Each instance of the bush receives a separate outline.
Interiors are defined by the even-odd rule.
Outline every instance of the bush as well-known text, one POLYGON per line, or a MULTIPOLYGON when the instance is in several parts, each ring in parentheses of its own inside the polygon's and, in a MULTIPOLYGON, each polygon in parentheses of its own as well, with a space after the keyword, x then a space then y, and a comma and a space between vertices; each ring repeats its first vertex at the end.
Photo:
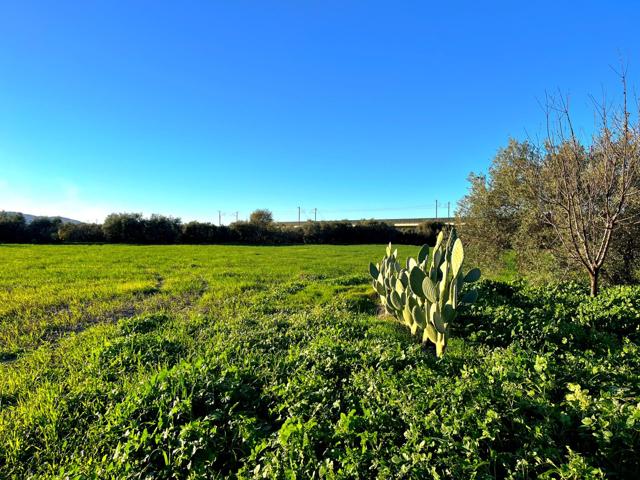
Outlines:
POLYGON ((107 241, 113 243, 142 243, 144 240, 144 232, 145 228, 142 214, 136 213, 123 213, 115 214, 108 215, 103 224, 103 231, 107 241))
POLYGON ((420 223, 416 229, 415 234, 423 238, 425 243, 431 246, 435 245, 438 234, 445 229, 446 225, 444 223, 436 221, 429 221, 420 223))
POLYGON ((580 304, 577 313, 577 319, 583 324, 589 326, 598 331, 602 331, 625 337, 631 338, 635 341, 640 340, 640 288, 636 286, 620 286, 608 288, 596 297, 592 297, 580 304))
POLYGON ((143 220, 144 230, 144 242, 150 244, 172 244, 177 242, 182 232, 182 227, 181 220, 177 218, 163 216, 156 214, 152 214, 150 218, 143 220))
POLYGON ((391 243, 421 245, 427 243, 433 247, 436 237, 431 235, 433 231, 439 232, 438 226, 442 224, 433 224, 433 230, 418 230, 401 231, 384 222, 369 220, 353 225, 350 221, 328 222, 306 222, 302 227, 302 238, 305 244, 384 244, 391 243))
POLYGON ((303 232, 303 239, 304 243, 323 244, 342 244, 349 243, 350 234, 353 227, 351 223, 346 221, 340 222, 314 222, 308 221, 302 226, 303 232))
POLYGON ((269 228, 264 225, 241 221, 232 223, 229 227, 232 240, 238 243, 245 244, 260 244, 271 243, 272 236, 269 228))
POLYGON ((58 231, 63 221, 58 217, 53 218, 47 217, 37 217, 28 224, 26 228, 26 236, 31 243, 50 243, 59 241, 58 235, 58 231))
POLYGON ((92 224, 80 223, 82 224, 65 223, 58 228, 58 237, 60 241, 70 243, 97 243, 105 241, 105 236, 101 225, 97 224, 92 224))
POLYGON ((0 243, 17 243, 26 241, 26 222, 24 217, 22 214, 3 212, 0 212, 0 243))
POLYGON ((193 221, 182 226, 182 234, 180 238, 181 243, 192 244, 206 244, 221 243, 227 240, 228 234, 226 227, 219 227, 210 223, 202 223, 193 221))

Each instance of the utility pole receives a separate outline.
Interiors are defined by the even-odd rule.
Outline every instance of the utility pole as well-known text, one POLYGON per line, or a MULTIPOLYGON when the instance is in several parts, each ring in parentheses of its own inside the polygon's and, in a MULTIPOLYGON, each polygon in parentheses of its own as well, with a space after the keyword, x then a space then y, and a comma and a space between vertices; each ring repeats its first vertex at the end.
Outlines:
POLYGON ((301 208, 300 206, 296 207, 298 208, 298 223, 300 226, 301 220, 301 208))
POLYGON ((219 226, 221 226, 221 212, 220 210, 218 211, 219 217, 219 226))
POLYGON ((235 214, 236 222, 238 222, 238 211, 236 211, 235 214))
POLYGON ((435 217, 437 220, 438 216, 438 201, 436 198, 435 211, 435 217))
POLYGON ((314 222, 318 221, 317 220, 317 208, 314 208, 314 222))
POLYGON ((451 218, 450 211, 450 202, 447 202, 447 218, 451 218))

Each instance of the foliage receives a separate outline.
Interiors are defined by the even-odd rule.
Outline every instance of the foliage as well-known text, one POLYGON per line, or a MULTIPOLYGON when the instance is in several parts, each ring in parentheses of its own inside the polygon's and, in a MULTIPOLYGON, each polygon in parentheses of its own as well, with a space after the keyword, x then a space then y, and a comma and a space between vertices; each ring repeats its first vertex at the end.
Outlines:
POLYGON ((178 218, 168 217, 156 214, 152 214, 149 219, 144 220, 144 243, 155 244, 172 244, 178 242, 180 236, 182 232, 181 220, 178 218))
POLYGON ((103 224, 103 230, 107 241, 113 243, 142 243, 144 239, 144 232, 145 228, 142 214, 136 213, 115 213, 107 216, 103 224))
POLYGON ((101 225, 97 224, 90 224, 82 223, 78 224, 70 223, 65 223, 60 226, 58 230, 58 238, 61 242, 68 243, 97 243, 105 241, 104 233, 101 225))
POLYGON ((257 209, 252 212, 249 219, 250 223, 263 226, 267 226, 273 223, 273 216, 271 211, 267 209, 257 209))
POLYGON ((425 240, 423 243, 434 246, 436 242, 438 234, 445 229, 445 224, 441 222, 437 221, 426 221, 420 223, 417 227, 414 233, 425 238, 425 240))
POLYGON ((125 243, 172 244, 178 242, 182 231, 182 224, 179 218, 168 217, 156 214, 151 215, 149 218, 144 218, 140 213, 121 213, 108 215, 102 227, 107 241, 113 243, 125 243))
POLYGON ((597 297, 581 304, 578 310, 577 318, 583 325, 587 325, 597 331, 603 331, 633 339, 635 343, 640 341, 640 291, 637 287, 621 286, 609 288, 597 297))
POLYGON ((546 282, 550 276, 558 278, 561 271, 578 271, 589 278, 591 295, 598 295, 602 275, 612 283, 630 283, 637 279, 640 258, 637 254, 640 229, 640 211, 638 196, 640 192, 640 128, 637 115, 632 115, 629 109, 626 72, 623 68, 620 74, 622 99, 612 106, 607 103, 594 104, 596 131, 586 143, 575 129, 566 98, 547 97, 547 135, 541 148, 535 148, 528 142, 510 141, 508 146, 497 153, 487 175, 470 174, 470 192, 460 201, 458 213, 463 236, 470 246, 471 255, 478 264, 502 256, 506 250, 515 250, 522 273, 532 273, 546 282), (547 250, 552 255, 536 254, 536 250, 547 250))
POLYGON ((308 244, 366 244, 381 243, 385 244, 389 242, 418 245, 425 244, 434 245, 437 235, 444 225, 436 222, 424 222, 416 230, 402 231, 384 222, 370 220, 361 222, 355 225, 348 221, 334 222, 313 222, 309 221, 302 225, 302 240, 308 244))
MULTIPOLYGON (((616 235, 612 240, 611 246, 605 263, 603 267, 603 278, 611 284, 627 284, 638 283, 640 280, 640 222, 624 225, 620 228, 616 235)), ((640 217, 640 198, 636 197, 631 200, 627 210, 630 216, 640 217)))
POLYGON ((59 219, 41 217, 38 222, 27 225, 23 216, 0 212, 0 242, 11 243, 35 242, 40 243, 105 243, 154 244, 235 244, 258 245, 327 244, 358 244, 396 242, 408 244, 435 244, 437 233, 445 227, 441 222, 426 222, 411 230, 401 231, 386 223, 372 220, 360 222, 355 225, 350 222, 307 222, 300 229, 296 226, 284 226, 274 223, 269 210, 256 210, 250 222, 236 222, 228 226, 217 226, 213 224, 193 221, 182 225, 181 219, 154 214, 147 218, 138 213, 121 213, 108 215, 103 224, 61 224, 59 219))
POLYGON ((22 214, 16 213, 9 213, 4 211, 0 211, 0 241, 8 243, 17 243, 26 241, 26 223, 25 218, 22 214))
MULTIPOLYGON (((371 309, 370 286, 360 267, 380 246, 296 246, 286 247, 67 245, 48 246, 0 245, 4 262, 0 274, 0 346, 13 360, 0 362, 0 478, 336 478, 567 478, 637 478, 640 471, 640 347, 637 334, 640 287, 612 288, 592 300, 583 284, 540 285, 478 281, 479 301, 460 310, 445 357, 438 360, 420 347, 402 325, 378 318, 371 309)), ((399 246, 398 263, 405 261, 399 246)))
POLYGON ((229 229, 225 226, 217 226, 213 224, 193 221, 185 224, 184 223, 180 242, 188 244, 207 244, 224 243, 228 241, 230 237, 229 229))
POLYGON ((58 230, 62 224, 62 220, 57 217, 36 217, 26 227, 26 239, 32 243, 50 243, 59 241, 58 234, 58 230))
POLYGON ((271 226, 267 224, 263 224, 240 221, 231 224, 229 228, 232 237, 237 243, 244 244, 261 244, 276 243, 272 241, 268 241, 275 238, 275 235, 271 235, 271 226))
POLYGON ((510 138, 508 145, 497 152, 486 175, 472 173, 469 177, 469 192, 458 204, 459 232, 466 245, 470 261, 493 273, 500 268, 495 259, 500 257, 505 251, 514 250, 516 255, 516 263, 520 274, 532 273, 545 279, 554 274, 558 274, 563 267, 554 262, 546 262, 547 256, 544 252, 550 249, 550 232, 540 217, 535 198, 527 187, 528 181, 526 177, 532 165, 540 160, 540 152, 528 142, 521 142, 510 138))

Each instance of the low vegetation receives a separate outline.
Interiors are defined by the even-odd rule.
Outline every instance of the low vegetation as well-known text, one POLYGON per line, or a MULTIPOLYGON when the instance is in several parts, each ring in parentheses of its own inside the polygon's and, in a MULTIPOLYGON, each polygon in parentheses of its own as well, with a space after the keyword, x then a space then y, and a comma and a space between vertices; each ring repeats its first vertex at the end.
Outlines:
MULTIPOLYGON (((399 323, 380 315, 366 265, 379 254, 381 245, 260 247, 220 246, 50 246, 0 245, 3 266, 0 276, 0 478, 567 478, 637 478, 640 471, 640 286, 607 287, 595 298, 584 285, 569 283, 536 287, 519 281, 507 283, 484 279, 475 284, 478 302, 460 308, 443 358, 439 358, 399 323)), ((416 248, 399 245, 396 258, 401 265, 416 248)))

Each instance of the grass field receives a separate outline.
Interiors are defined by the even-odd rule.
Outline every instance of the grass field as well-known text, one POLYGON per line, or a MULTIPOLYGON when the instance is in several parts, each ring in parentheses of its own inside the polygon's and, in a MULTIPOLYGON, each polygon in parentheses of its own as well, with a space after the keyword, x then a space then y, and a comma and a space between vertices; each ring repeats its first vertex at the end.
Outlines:
POLYGON ((84 246, 49 246, 1 245, 0 251, 3 267, 0 271, 0 358, 9 359, 26 350, 96 323, 110 322, 139 313, 162 311, 184 314, 207 311, 231 300, 249 303, 255 300, 255 292, 265 292, 283 282, 294 283, 301 291, 289 299, 298 305, 331 299, 335 292, 348 290, 330 281, 349 275, 359 275, 359 283, 364 283, 367 262, 378 256, 381 248, 374 246, 245 247, 225 246, 131 246, 106 245, 84 246))
MULTIPOLYGON (((487 281, 480 285, 481 300, 462 316, 444 359, 438 361, 430 348, 421 348, 403 327, 379 316, 367 275, 367 262, 381 258, 383 246, 238 247, 234 246, 0 246, 0 478, 548 478, 634 478, 640 471, 640 354, 639 349, 640 287, 612 288, 593 301, 579 285, 536 287, 487 281)), ((399 246, 401 255, 416 254, 417 248, 399 246)))

